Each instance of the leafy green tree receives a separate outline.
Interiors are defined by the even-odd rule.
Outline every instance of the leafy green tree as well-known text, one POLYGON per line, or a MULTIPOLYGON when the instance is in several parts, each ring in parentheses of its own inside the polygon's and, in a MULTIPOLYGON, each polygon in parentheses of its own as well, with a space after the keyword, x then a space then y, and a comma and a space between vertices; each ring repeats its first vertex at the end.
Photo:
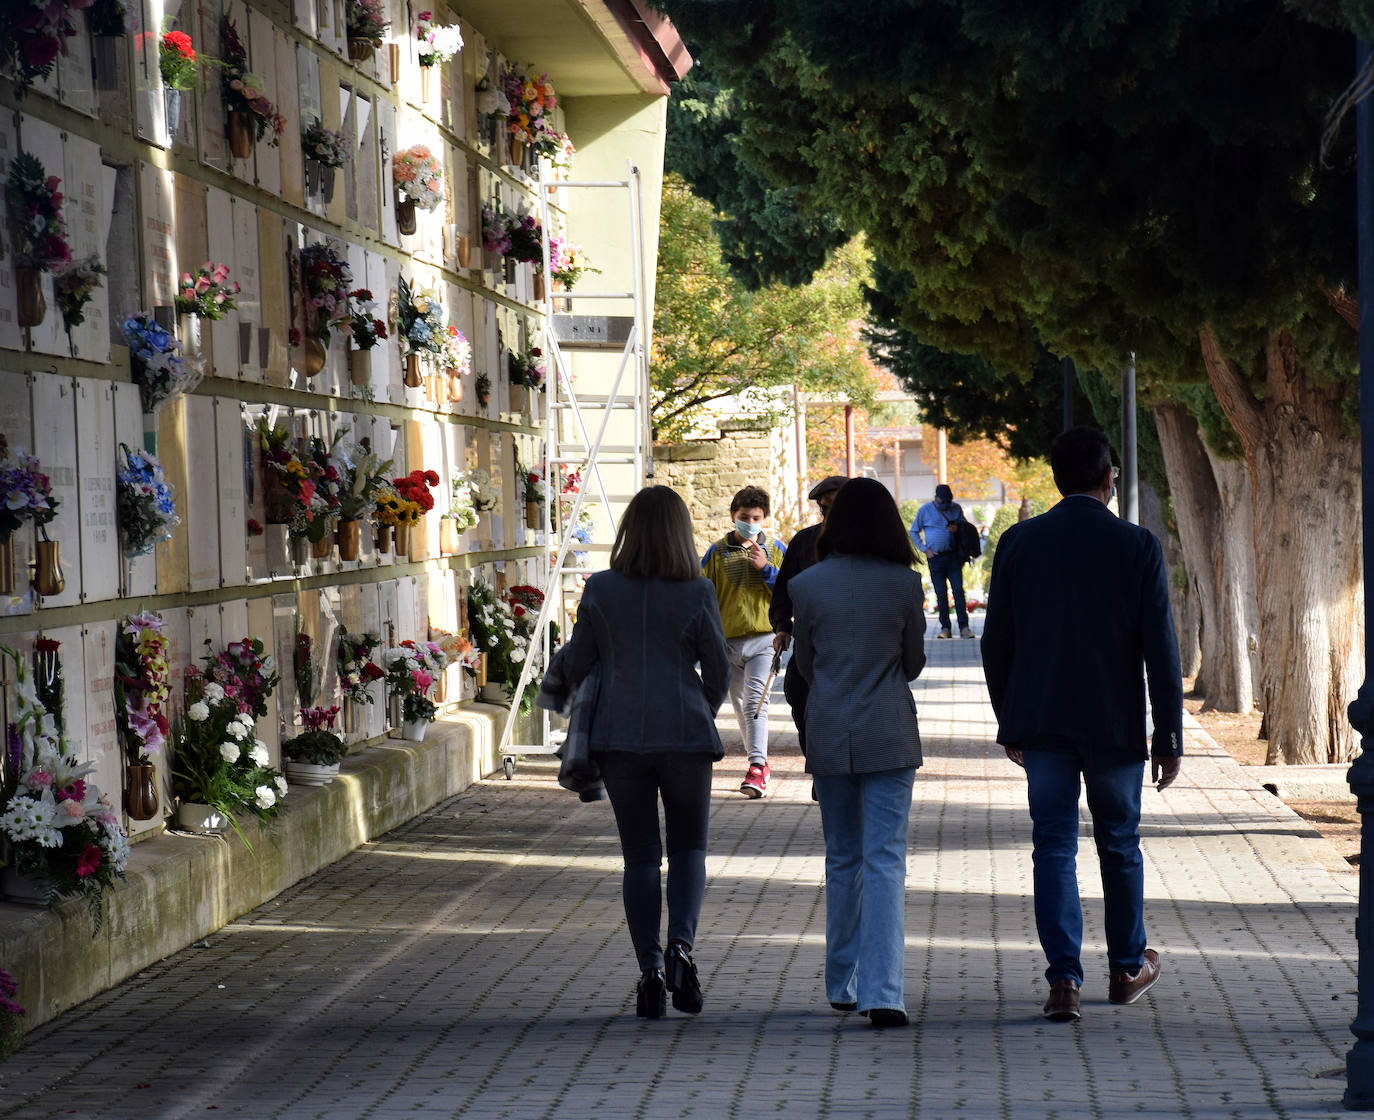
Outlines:
POLYGON ((840 395, 865 406, 872 401, 871 370, 854 324, 862 317, 861 287, 868 275, 867 256, 860 242, 845 247, 809 284, 796 288, 774 283, 752 292, 730 274, 711 226, 716 214, 709 204, 694 196, 679 177, 669 175, 663 190, 651 375, 651 414, 655 438, 673 440, 690 431, 715 402, 734 395, 758 415, 790 407, 778 391, 796 385, 807 391, 840 395))
POLYGON ((904 0, 661 0, 678 27, 697 42, 739 110, 739 157, 797 193, 800 207, 832 211, 843 228, 863 230, 879 258, 900 263, 911 280, 895 319, 920 342, 943 353, 978 355, 999 374, 1029 380, 1039 347, 1091 369, 1115 370, 1128 349, 1136 352, 1145 409, 1173 400, 1174 386, 1205 383, 1234 431, 1253 483, 1254 514, 1265 541, 1254 549, 1260 604, 1261 687, 1273 758, 1294 762, 1346 759, 1355 743, 1341 712, 1358 679, 1357 624, 1358 457, 1352 422, 1354 231, 1352 147, 1346 135, 1319 166, 1317 150, 1324 114, 1349 79, 1354 47, 1346 30, 1316 22, 1364 12, 1366 5, 1278 5, 1252 0, 1121 5, 1092 0, 1045 6, 998 0, 914 4, 904 0), (1320 524, 1337 549, 1301 549, 1310 524, 1320 524))

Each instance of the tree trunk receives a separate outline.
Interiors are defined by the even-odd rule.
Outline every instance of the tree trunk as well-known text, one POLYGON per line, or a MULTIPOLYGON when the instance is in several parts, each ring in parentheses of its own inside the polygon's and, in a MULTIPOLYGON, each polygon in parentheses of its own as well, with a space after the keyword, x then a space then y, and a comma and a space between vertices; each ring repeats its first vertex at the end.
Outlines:
POLYGON ((1221 459, 1201 441, 1208 457, 1220 502, 1222 532, 1215 544, 1221 642, 1228 654, 1204 710, 1250 712, 1259 700, 1259 648, 1258 597, 1256 589, 1254 519, 1249 473, 1245 462, 1221 459))
POLYGON ((1169 574, 1169 594, 1183 677, 1196 675, 1199 656, 1197 637, 1198 630, 1193 601, 1186 587, 1179 586, 1174 577, 1175 572, 1186 567, 1180 540, 1164 521, 1163 504, 1158 494, 1148 483, 1142 480, 1139 484, 1139 506, 1140 524, 1151 531, 1160 543, 1163 553, 1165 569, 1169 574))
POLYGON ((1288 331, 1276 332, 1265 347, 1265 399, 1258 400, 1208 328, 1200 331, 1200 345, 1209 380, 1243 447, 1250 481, 1254 524, 1263 535, 1255 537, 1255 561, 1258 591, 1260 688, 1269 740, 1268 763, 1330 763, 1350 760, 1357 744, 1344 709, 1357 690, 1362 671, 1363 636, 1360 525, 1359 444, 1347 431, 1341 406, 1353 382, 1334 377, 1324 386, 1310 385, 1288 331))

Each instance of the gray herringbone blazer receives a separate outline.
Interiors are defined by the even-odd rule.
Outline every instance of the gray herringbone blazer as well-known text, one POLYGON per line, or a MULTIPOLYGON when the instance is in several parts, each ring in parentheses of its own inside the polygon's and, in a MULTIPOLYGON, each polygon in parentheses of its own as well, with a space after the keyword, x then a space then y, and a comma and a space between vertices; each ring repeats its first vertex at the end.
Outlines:
POLYGON ((806 771, 821 775, 869 773, 921 765, 922 756, 915 704, 908 682, 918 676, 925 663, 923 593, 919 574, 898 564, 869 557, 831 556, 794 577, 789 586, 795 619, 793 657, 811 687, 806 707, 806 771))

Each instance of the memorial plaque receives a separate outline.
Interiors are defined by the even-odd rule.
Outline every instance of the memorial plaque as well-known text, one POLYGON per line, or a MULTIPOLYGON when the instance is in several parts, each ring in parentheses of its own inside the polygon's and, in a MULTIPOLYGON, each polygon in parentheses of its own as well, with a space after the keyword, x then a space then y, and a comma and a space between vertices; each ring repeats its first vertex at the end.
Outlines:
POLYGON ((76 670, 77 682, 69 675, 64 684, 69 693, 77 683, 84 685, 84 725, 68 724, 68 732, 82 758, 96 763, 95 782, 116 806, 121 798, 124 759, 119 742, 113 695, 117 625, 115 621, 90 622, 82 631, 80 642, 63 642, 63 671, 76 670))
MULTIPOLYGON (((61 179, 59 189, 65 196, 73 188, 67 176, 63 153, 62 133, 56 126, 31 116, 24 114, 21 118, 22 149, 40 161, 47 176, 61 179)), ((42 289, 48 312, 41 323, 29 329, 28 334, 33 349, 42 353, 68 355, 68 345, 55 299, 52 274, 44 272, 41 276, 42 289)))
MULTIPOLYGON (((6 403, 0 410, 0 431, 11 454, 31 453, 33 448, 32 401, 29 375, 20 373, 0 372, 0 399, 6 403)), ((29 614, 34 608, 32 588, 26 574, 33 556, 33 530, 27 526, 11 535, 14 546, 14 592, 0 596, 0 616, 29 614)))
MULTIPOLYGON (((258 637, 264 642, 267 652, 273 652, 274 614, 274 598, 255 599, 247 601, 247 623, 239 637, 258 637)), ((255 734, 266 743, 273 766, 280 766, 277 695, 283 687, 290 687, 291 670, 289 661, 283 673, 283 683, 279 685, 267 702, 268 714, 256 721, 255 734)))
POLYGON ((226 642, 242 637, 251 637, 253 633, 250 623, 249 601, 245 599, 236 599, 220 603, 221 621, 221 634, 226 636, 226 642))
POLYGON ((421 636, 417 631, 415 620, 417 611, 416 606, 416 590, 414 577, 404 576, 395 581, 396 591, 396 631, 398 640, 415 640, 421 636))
POLYGON ((357 219, 367 230, 375 235, 380 229, 382 206, 381 193, 383 179, 379 146, 378 118, 374 101, 360 94, 356 99, 352 125, 355 131, 353 153, 354 174, 352 178, 357 200, 357 219))
MULTIPOLYGON (((203 85, 196 92, 183 94, 183 104, 188 96, 196 96, 201 161, 208 166, 224 171, 231 171, 232 160, 227 146, 226 115, 218 71, 212 69, 203 85)), ((221 5, 218 0, 201 0, 193 10, 189 5, 185 19, 198 21, 199 35, 192 34, 198 50, 207 49, 214 57, 221 57, 221 5)), ((224 4, 223 14, 237 21, 241 40, 246 34, 242 3, 224 4)))
POLYGON ((318 0, 294 0, 292 8, 295 26, 303 31, 312 38, 318 38, 319 30, 318 0))
POLYGON ((215 451, 218 465, 219 527, 219 560, 222 586, 237 586, 246 582, 247 558, 246 512, 244 502, 244 442, 242 438, 242 420, 239 402, 226 398, 215 398, 215 451))
POLYGON ((277 109, 288 122, 278 141, 278 147, 271 149, 275 157, 265 161, 260 159, 258 185, 267 188, 270 180, 272 193, 284 198, 303 199, 304 173, 301 140, 301 117, 295 61, 295 43, 274 26, 272 32, 272 54, 261 61, 263 68, 272 72, 277 109), (263 171, 263 163, 267 163, 267 173, 263 171))
POLYGON ((383 643, 387 645, 395 645, 407 636, 403 631, 402 623, 398 613, 398 601, 399 595, 398 582, 395 578, 377 583, 379 606, 379 634, 383 643))
MULTIPOLYGON (((127 383, 112 383, 116 444, 122 443, 133 451, 143 447, 143 416, 137 387, 127 383)), ((121 557, 120 564, 123 575, 123 595, 132 599, 156 594, 156 555, 151 554, 129 559, 121 557)), ((179 517, 183 511, 184 495, 173 487, 179 517)))
POLYGON ((391 171, 391 160, 400 148, 398 141, 395 107, 388 103, 380 103, 375 107, 378 118, 378 142, 380 166, 380 192, 383 202, 381 210, 381 236, 386 243, 396 247, 400 245, 395 216, 395 191, 391 171))
MULTIPOLYGON (((60 594, 43 598, 40 605, 47 608, 71 606, 81 601, 81 524, 76 432, 75 382, 73 378, 36 371, 32 376, 33 437, 32 446, 41 449, 39 459, 52 484, 52 494, 59 504, 57 516, 45 527, 48 539, 57 543, 66 586, 60 594)), ((26 573, 22 569, 16 573, 16 585, 25 578, 26 573)))
MULTIPOLYGON (((114 170, 102 165, 99 145, 69 135, 61 151, 64 158, 61 190, 65 192, 64 212, 73 260, 95 257, 106 265, 106 248, 113 202, 114 170)), ((91 300, 84 307, 84 322, 73 326, 69 336, 63 331, 59 351, 96 361, 108 361, 110 356, 108 311, 109 292, 106 281, 93 291, 91 300)), ((62 328, 61 313, 55 307, 49 317, 58 328, 62 328)))
MULTIPOLYGON (((58 655, 63 681, 63 695, 62 714, 64 731, 78 754, 85 758, 87 726, 86 717, 86 695, 85 649, 83 629, 79 624, 43 630, 41 636, 59 642, 58 655)), ((28 668, 36 684, 40 671, 35 662, 30 659, 28 668)), ((32 653, 32 645, 25 641, 23 651, 27 657, 32 653)), ((107 792, 112 788, 103 780, 98 783, 107 792)), ((118 790, 117 777, 114 789, 118 790)))
MULTIPOLYGON (((238 272, 234 201, 227 192, 214 187, 206 187, 205 194, 208 260, 227 265, 230 270, 229 278, 243 284, 238 272)), ((235 378, 239 376, 241 354, 239 330, 240 314, 239 310, 229 310, 218 320, 202 320, 202 331, 212 337, 213 371, 207 365, 207 371, 224 378, 235 378)))
POLYGON ((223 629, 221 612, 217 605, 185 608, 185 626, 186 654, 189 667, 193 667, 203 674, 205 657, 210 654, 217 654, 224 649, 229 641, 237 640, 245 635, 230 633, 226 635, 223 629))
POLYGON ((190 591, 204 590, 220 586, 220 517, 217 468, 215 449, 216 431, 215 403, 214 398, 191 396, 185 399, 185 423, 188 448, 193 450, 187 459, 188 483, 183 518, 188 530, 190 591))
POLYGON ((267 364, 261 373, 262 380, 283 388, 288 384, 289 364, 288 331, 291 313, 286 258, 286 225, 281 217, 267 210, 259 210, 258 215, 259 264, 261 295, 260 315, 263 327, 267 329, 267 364))
POLYGON ((244 199, 234 198, 232 203, 234 270, 232 276, 240 285, 242 290, 236 298, 237 309, 234 313, 238 326, 237 366, 243 379, 254 381, 261 380, 261 357, 258 332, 263 323, 262 278, 260 274, 257 207, 244 199))
POLYGON ((141 161, 139 165, 139 183, 142 255, 145 272, 143 279, 144 305, 149 308, 173 305, 177 281, 175 178, 171 172, 141 161))
POLYGON ((113 599, 119 594, 120 557, 115 500, 115 472, 117 463, 113 383, 82 378, 76 384, 77 455, 80 481, 81 555, 82 588, 86 602, 113 599))

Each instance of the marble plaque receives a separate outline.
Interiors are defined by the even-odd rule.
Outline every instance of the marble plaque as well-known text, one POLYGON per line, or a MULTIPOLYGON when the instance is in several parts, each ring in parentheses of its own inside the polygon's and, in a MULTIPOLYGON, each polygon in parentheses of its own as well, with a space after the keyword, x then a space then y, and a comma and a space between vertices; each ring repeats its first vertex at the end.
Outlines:
POLYGON ((237 368, 244 379, 256 381, 261 379, 258 331, 263 322, 258 237, 258 210, 252 203, 240 198, 234 198, 232 204, 232 225, 234 268, 233 278, 241 285, 241 291, 236 299, 237 309, 233 314, 237 322, 237 368))
POLYGON ((246 512, 244 502, 244 447, 242 437, 242 422, 239 402, 226 398, 215 398, 215 443, 218 471, 220 571, 223 586, 236 586, 246 582, 247 560, 246 512))
POLYGON ((113 383, 82 378, 76 382, 77 453, 80 481, 81 561, 84 601, 111 600, 118 595, 120 567, 115 495, 116 443, 113 383))
POLYGON ((142 255, 145 269, 143 280, 144 307, 173 306, 177 282, 176 217, 174 176, 172 172, 141 162, 139 166, 139 183, 142 255))
MULTIPOLYGON (((80 644, 63 643, 64 669, 80 660, 85 694, 84 743, 78 749, 78 755, 97 764, 96 783, 116 803, 121 799, 123 758, 119 743, 113 692, 117 623, 112 621, 92 622, 84 628, 80 644)), ((69 725, 69 736, 79 742, 81 729, 69 725)), ((70 691, 74 683, 69 676, 65 685, 70 691)))
POLYGON ((220 518, 216 453, 216 425, 214 398, 191 396, 185 398, 187 446, 193 451, 187 458, 188 483, 184 519, 188 529, 190 591, 204 590, 220 586, 220 518))
MULTIPOLYGON (((59 504, 57 516, 45 527, 48 538, 58 543, 66 587, 59 595, 42 598, 41 606, 49 608, 71 606, 81 601, 81 524, 77 451, 75 379, 51 373, 34 372, 32 389, 33 415, 33 447, 41 449, 39 459, 52 484, 52 494, 59 504)), ((16 574, 16 584, 24 577, 22 572, 16 574)))
MULTIPOLYGON (((235 201, 227 191, 208 186, 205 190, 207 253, 209 261, 226 264, 230 269, 230 278, 244 286, 237 265, 236 230, 234 216, 235 201)), ((210 335, 213 342, 213 373, 222 378, 238 378, 241 354, 239 332, 240 312, 236 309, 226 312, 220 320, 202 320, 202 331, 210 335)))

